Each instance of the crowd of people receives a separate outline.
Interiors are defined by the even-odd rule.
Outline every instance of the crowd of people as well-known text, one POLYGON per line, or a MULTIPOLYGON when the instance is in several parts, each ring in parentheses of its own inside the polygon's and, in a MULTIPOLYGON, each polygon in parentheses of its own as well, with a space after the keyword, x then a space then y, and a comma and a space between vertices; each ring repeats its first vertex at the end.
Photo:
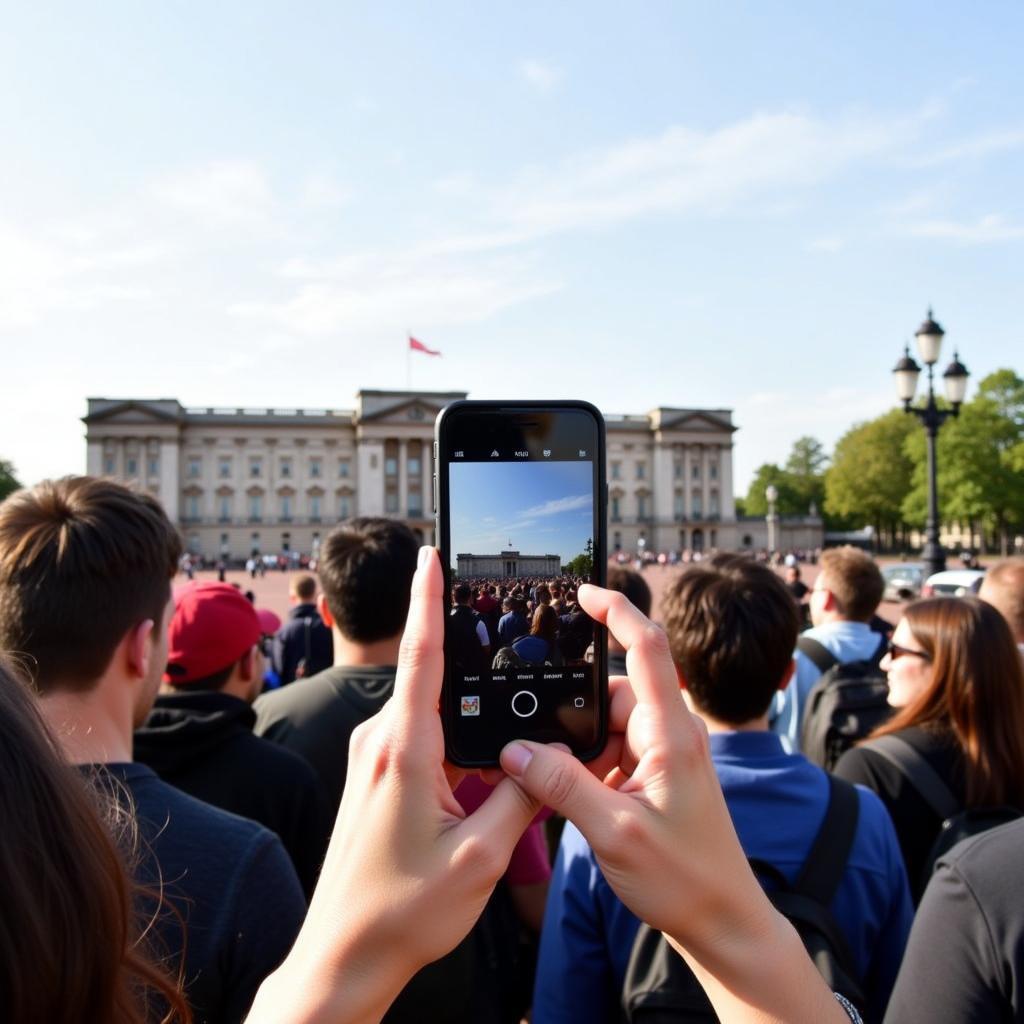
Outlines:
POLYGON ((1024 880, 1017 844, 1024 838, 1024 562, 1010 559, 990 569, 978 598, 934 598, 907 605, 895 625, 877 618, 883 583, 873 559, 852 547, 824 550, 813 586, 800 596, 770 566, 746 555, 717 554, 681 567, 664 592, 655 626, 648 583, 626 565, 609 569, 607 589, 572 579, 459 581, 445 630, 441 561, 400 522, 374 517, 343 522, 321 544, 316 574, 294 577, 290 618, 276 631, 244 592, 227 583, 190 581, 171 590, 181 555, 179 536, 155 500, 105 480, 77 476, 15 493, 0 505, 0 985, 6 1021, 28 1022, 439 1022, 474 1024, 669 1020, 963 1022, 1024 1019, 1024 908, 1014 899, 1024 880), (611 674, 608 747, 587 767, 558 747, 517 740, 502 751, 500 768, 469 777, 444 762, 438 699, 454 618, 477 665, 493 664, 506 651, 533 665, 585 661, 597 626, 608 627, 611 674))
POLYGON ((546 578, 516 577, 509 578, 461 580, 452 587, 451 610, 447 624, 447 638, 456 668, 466 674, 477 673, 489 667, 496 670, 514 667, 544 666, 561 667, 583 664, 594 637, 594 622, 579 604, 578 589, 585 581, 575 576, 546 578))

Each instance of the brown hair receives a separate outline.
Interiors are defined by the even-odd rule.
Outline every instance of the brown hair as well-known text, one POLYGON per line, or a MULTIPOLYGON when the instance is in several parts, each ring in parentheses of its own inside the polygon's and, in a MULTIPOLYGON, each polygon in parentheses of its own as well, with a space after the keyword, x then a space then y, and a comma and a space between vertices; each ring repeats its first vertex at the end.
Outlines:
POLYGON ((293 579, 290 587, 291 593, 304 602, 311 602, 315 598, 317 586, 315 577, 307 573, 302 573, 293 579))
POLYGON ((4 1002, 4 1019, 12 1024, 75 1024, 80 1021, 102 1021, 111 1024, 143 1024, 156 1004, 168 1008, 163 1021, 191 1022, 191 1013, 179 988, 149 956, 139 940, 144 931, 133 912, 133 889, 116 848, 98 814, 90 790, 78 774, 63 763, 27 691, 4 661, 0 661, 0 814, 4 832, 0 844, 0 984, 4 1002))
POLYGON ((541 603, 534 611, 530 632, 530 636, 540 636, 551 644, 554 644, 557 638, 558 624, 558 616, 552 605, 541 603))
POLYGON ((1018 641, 1024 641, 1024 558, 1015 557, 1003 560, 994 565, 986 574, 983 580, 980 593, 981 598, 996 608, 1005 618, 1018 641))
POLYGON ((170 594, 169 584, 181 553, 180 539, 156 499, 108 480, 86 477, 67 477, 14 493, 0 505, 0 648, 27 656, 27 670, 40 692, 57 685, 88 690, 105 671, 119 642, 131 628, 150 618, 159 630, 170 594))
POLYGON ((850 545, 827 549, 821 553, 819 563, 828 589, 834 596, 839 613, 848 620, 860 622, 870 621, 884 595, 884 581, 876 563, 870 555, 850 545))
POLYGON ((913 636, 932 664, 932 677, 926 689, 871 735, 880 736, 913 726, 923 726, 950 732, 962 750, 966 761, 968 806, 1009 804, 1024 809, 1024 666, 1007 624, 997 610, 975 597, 954 598, 944 597, 915 602, 907 606, 903 613, 913 636))
POLYGON ((403 630, 408 613, 412 578, 416 569, 420 543, 412 530, 401 522, 380 517, 363 517, 347 521, 329 532, 319 552, 318 573, 328 608, 343 637, 358 643, 369 643, 394 637, 403 630))
POLYGON ((724 723, 739 725, 765 714, 791 662, 799 628, 799 617, 796 605, 781 579, 770 569, 741 555, 721 554, 684 570, 662 595, 661 614, 673 657, 696 707, 724 723))

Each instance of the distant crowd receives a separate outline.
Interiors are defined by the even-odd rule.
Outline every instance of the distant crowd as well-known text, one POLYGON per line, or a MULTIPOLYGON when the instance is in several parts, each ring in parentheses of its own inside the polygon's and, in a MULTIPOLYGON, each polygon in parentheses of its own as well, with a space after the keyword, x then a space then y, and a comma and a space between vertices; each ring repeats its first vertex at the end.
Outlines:
POLYGON ((653 625, 648 582, 628 564, 610 566, 607 589, 574 578, 457 580, 446 621, 441 561, 399 521, 368 517, 341 523, 322 541, 315 570, 291 577, 291 611, 283 624, 233 584, 187 578, 179 535, 154 499, 105 480, 74 476, 18 492, 0 504, 0 948, 4 1019, 15 1024, 90 1022, 416 1022, 420 1024, 579 1024, 669 1021, 973 1022, 1024 1019, 1024 766, 1024 560, 1006 559, 989 568, 978 595, 905 602, 895 623, 877 617, 884 581, 872 557, 850 546, 813 553, 819 571, 808 588, 795 561, 781 574, 757 556, 716 553, 677 562, 653 625), (611 675, 609 747, 588 767, 557 747, 516 740, 501 753, 501 768, 470 776, 445 763, 438 707, 445 641, 460 667, 584 664, 598 627, 608 627, 611 675))

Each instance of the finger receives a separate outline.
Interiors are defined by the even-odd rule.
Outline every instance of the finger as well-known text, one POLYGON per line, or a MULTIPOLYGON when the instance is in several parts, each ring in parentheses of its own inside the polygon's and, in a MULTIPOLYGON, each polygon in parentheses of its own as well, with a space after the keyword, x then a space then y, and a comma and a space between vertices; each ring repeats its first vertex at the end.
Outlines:
POLYGON ((502 864, 501 871, 505 870, 514 847, 543 805, 512 779, 505 777, 494 789, 481 805, 458 826, 454 833, 460 841, 469 836, 475 836, 489 844, 496 844, 502 864))
POLYGON ((436 714, 443 675, 443 575, 436 549, 422 546, 412 583, 409 611, 401 642, 393 694, 389 705, 414 720, 429 713, 436 714))
POLYGON ((606 625, 614 636, 626 649, 627 670, 631 686, 639 701, 661 707, 670 707, 677 703, 679 684, 665 633, 638 610, 623 594, 588 584, 580 587, 578 598, 581 605, 591 617, 606 625))
POLYGON ((624 798, 610 790, 573 756, 565 751, 528 741, 516 740, 501 751, 500 760, 505 772, 536 800, 572 820, 588 838, 604 834, 624 798))
POLYGON ((467 772, 451 763, 446 759, 443 764, 444 774, 449 787, 453 793, 466 776, 467 772))
POLYGON ((621 733, 625 732, 629 717, 636 705, 636 698, 627 676, 612 676, 609 681, 609 733, 621 733))

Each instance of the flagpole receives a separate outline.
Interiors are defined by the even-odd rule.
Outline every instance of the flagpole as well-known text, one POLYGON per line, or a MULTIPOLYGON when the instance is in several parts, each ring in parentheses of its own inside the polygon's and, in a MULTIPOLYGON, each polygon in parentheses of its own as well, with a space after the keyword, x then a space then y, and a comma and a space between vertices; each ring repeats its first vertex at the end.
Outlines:
POLYGON ((406 390, 411 392, 411 330, 407 331, 406 346, 406 390))

